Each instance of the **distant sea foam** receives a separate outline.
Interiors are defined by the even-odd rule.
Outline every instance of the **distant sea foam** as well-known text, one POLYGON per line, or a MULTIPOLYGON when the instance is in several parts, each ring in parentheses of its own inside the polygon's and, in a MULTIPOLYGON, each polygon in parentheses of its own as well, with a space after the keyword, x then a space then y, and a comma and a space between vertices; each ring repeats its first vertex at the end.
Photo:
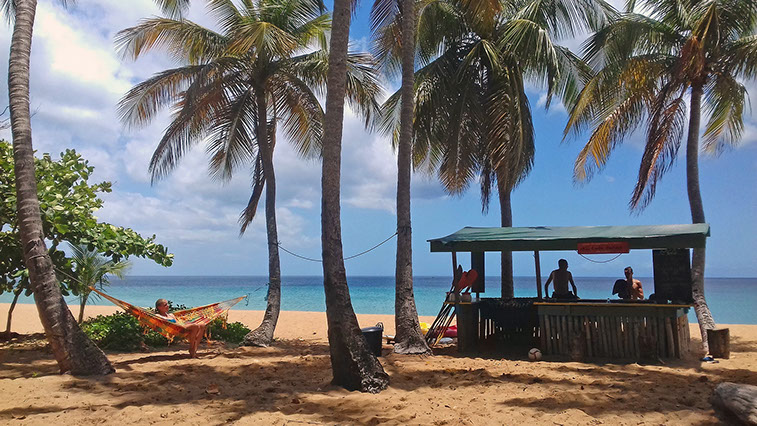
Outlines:
MULTIPOLYGON (((249 303, 242 302, 234 309, 264 310, 267 278, 262 276, 130 276, 123 280, 113 279, 106 290, 112 296, 139 306, 153 306, 156 299, 165 298, 175 303, 190 306, 198 306, 243 295, 250 294, 249 303)), ((723 324, 757 324, 757 278, 706 278, 705 290, 708 303, 717 322, 723 324)), ((352 303, 356 313, 375 314, 394 314, 394 277, 354 276, 348 278, 352 303)), ((282 278, 282 310, 325 312, 325 300, 322 276, 293 276, 282 278)), ((434 316, 438 313, 446 293, 451 284, 451 278, 439 276, 415 276, 414 281, 415 298, 419 315, 434 316)), ((579 295, 583 299, 603 299, 612 298, 611 291, 613 283, 618 277, 575 277, 579 295)), ((536 290, 534 277, 515 277, 515 293, 517 297, 535 297, 536 290)), ((486 291, 481 297, 498 297, 500 293, 500 277, 486 277, 486 291)), ((641 277, 647 295, 653 292, 653 279, 641 277)), ((8 293, 0 295, 0 302, 9 303, 13 298, 8 293)), ((89 303, 97 305, 110 305, 105 299, 95 299, 89 303)), ((21 297, 19 303, 33 303, 32 298, 21 297)), ((76 304, 76 297, 69 296, 65 298, 69 304, 76 304)), ((691 322, 696 322, 692 308, 688 317, 691 322)))

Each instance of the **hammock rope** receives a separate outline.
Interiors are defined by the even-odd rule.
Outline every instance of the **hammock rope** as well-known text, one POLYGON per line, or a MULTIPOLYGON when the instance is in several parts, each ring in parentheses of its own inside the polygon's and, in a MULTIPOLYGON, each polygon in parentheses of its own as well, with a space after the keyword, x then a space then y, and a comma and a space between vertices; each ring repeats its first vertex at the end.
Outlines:
MULTIPOLYGON (((376 249, 384 244, 389 241, 398 234, 398 230, 395 233, 388 237, 384 240, 372 247, 362 252, 349 256, 345 257, 344 260, 348 260, 353 259, 366 254, 376 249)), ((282 246, 280 242, 275 243, 280 249, 289 254, 300 259, 308 261, 321 263, 324 261, 321 259, 317 259, 304 256, 300 255, 289 250, 282 246)))

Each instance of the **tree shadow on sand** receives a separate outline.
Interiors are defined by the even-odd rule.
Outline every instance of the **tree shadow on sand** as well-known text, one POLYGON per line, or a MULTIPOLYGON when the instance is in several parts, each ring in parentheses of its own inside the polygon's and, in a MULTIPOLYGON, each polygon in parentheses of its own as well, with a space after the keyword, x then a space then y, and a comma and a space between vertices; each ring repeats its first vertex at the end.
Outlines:
MULTIPOLYGON (((532 362, 522 359, 468 358, 449 348, 434 357, 393 355, 386 346, 381 361, 391 378, 390 388, 378 396, 345 391, 330 384, 331 370, 328 344, 294 340, 281 340, 267 348, 242 347, 227 349, 215 348, 200 350, 200 359, 186 359, 181 347, 170 353, 142 354, 122 354, 115 363, 117 374, 93 378, 69 378, 61 385, 65 392, 83 395, 95 403, 106 398, 114 408, 158 406, 160 410, 176 409, 171 421, 198 421, 198 417, 181 418, 200 413, 214 423, 259 417, 264 414, 279 416, 304 416, 310 420, 328 423, 363 424, 390 422, 419 422, 406 410, 401 410, 409 393, 419 392, 429 398, 427 406, 417 407, 416 414, 449 404, 475 407, 484 395, 496 396, 495 406, 511 408, 527 408, 558 415, 564 410, 579 409, 592 416, 635 414, 641 410, 663 413, 692 409, 706 414, 711 411, 708 399, 715 385, 722 381, 744 382, 752 372, 741 369, 729 369, 726 362, 704 366, 694 358, 658 366, 613 363, 532 362)), ((0 411, 0 420, 21 413, 26 416, 56 412, 54 405, 34 405, 0 411)), ((22 368, 17 377, 29 377, 21 363, 36 356, 30 352, 27 358, 15 359, 13 369, 22 368)), ((86 415, 108 417, 108 411, 102 408, 86 415)), ((44 357, 37 353, 37 364, 44 357)), ((0 378, 9 378, 6 370, 0 378)), ((46 366, 55 365, 46 359, 46 366)))

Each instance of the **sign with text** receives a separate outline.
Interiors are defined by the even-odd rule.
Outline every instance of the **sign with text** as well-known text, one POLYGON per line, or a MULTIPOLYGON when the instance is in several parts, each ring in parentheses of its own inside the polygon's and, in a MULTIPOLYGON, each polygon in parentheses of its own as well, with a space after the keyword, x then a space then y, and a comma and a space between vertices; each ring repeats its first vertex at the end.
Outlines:
POLYGON ((690 253, 688 249, 667 249, 665 250, 653 250, 653 264, 655 295, 656 300, 668 300, 689 303, 693 301, 692 292, 692 286, 690 262, 690 253))
POLYGON ((629 244, 626 242, 592 242, 590 243, 578 243, 577 248, 579 254, 601 254, 624 253, 629 253, 629 244))

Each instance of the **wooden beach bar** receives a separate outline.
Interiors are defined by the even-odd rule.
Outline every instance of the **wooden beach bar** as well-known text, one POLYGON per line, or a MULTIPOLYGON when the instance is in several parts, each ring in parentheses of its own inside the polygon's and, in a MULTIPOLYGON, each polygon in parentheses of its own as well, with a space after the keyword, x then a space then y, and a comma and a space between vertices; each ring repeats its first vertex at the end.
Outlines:
MULTIPOLYGON (((630 226, 465 228, 445 237, 429 240, 431 252, 449 252, 452 256, 454 274, 452 294, 448 295, 445 305, 457 318, 458 351, 469 353, 507 349, 511 347, 538 347, 544 355, 566 356, 576 360, 602 358, 620 359, 681 358, 688 353, 690 339, 687 314, 692 302, 690 260, 690 248, 704 247, 711 230, 707 224, 680 225, 630 226), (631 250, 651 250, 654 273, 653 287, 646 289, 651 298, 643 300, 611 299, 612 283, 608 283, 608 299, 596 300, 579 299, 563 301, 542 296, 540 251, 576 251, 581 254, 626 253, 631 250), (536 297, 521 298, 481 297, 485 290, 485 252, 530 251, 534 253, 536 297), (468 253, 476 278, 471 287, 471 296, 455 294, 455 281, 459 279, 458 254, 468 253)), ((438 321, 429 332, 439 334, 438 321)))

